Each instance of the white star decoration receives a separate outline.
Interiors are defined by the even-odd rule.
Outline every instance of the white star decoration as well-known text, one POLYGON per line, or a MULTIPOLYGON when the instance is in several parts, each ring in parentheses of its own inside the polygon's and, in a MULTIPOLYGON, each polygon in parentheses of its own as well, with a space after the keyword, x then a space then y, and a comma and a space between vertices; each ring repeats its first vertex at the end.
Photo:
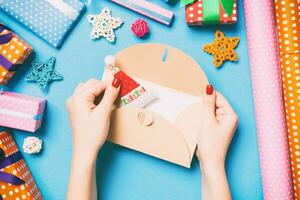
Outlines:
POLYGON ((116 29, 122 25, 123 21, 121 18, 115 18, 111 16, 111 12, 109 8, 105 7, 100 14, 96 15, 89 15, 87 16, 88 22, 92 24, 93 28, 93 29, 90 36, 91 39, 97 39, 101 37, 107 38, 106 39, 106 40, 112 43, 116 40, 115 39, 114 29, 116 29))

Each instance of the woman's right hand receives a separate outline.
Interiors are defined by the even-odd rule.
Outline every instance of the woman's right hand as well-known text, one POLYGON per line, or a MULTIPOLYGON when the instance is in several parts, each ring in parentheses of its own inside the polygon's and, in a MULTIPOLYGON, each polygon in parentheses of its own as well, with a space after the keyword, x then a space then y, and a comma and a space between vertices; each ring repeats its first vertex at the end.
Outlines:
POLYGON ((206 89, 206 95, 204 96, 203 107, 204 111, 200 133, 198 137, 197 152, 198 159, 201 161, 202 167, 210 167, 218 165, 224 165, 228 148, 237 127, 238 121, 238 117, 226 99, 218 92, 214 91, 213 86, 208 85, 206 89))
POLYGON ((208 85, 206 89, 206 95, 204 96, 203 107, 203 115, 201 127, 198 138, 197 149, 197 154, 202 170, 202 200, 217 200, 221 199, 226 200, 231 200, 231 194, 227 178, 225 167, 226 154, 230 143, 237 127, 238 121, 237 114, 233 110, 225 98, 219 93, 214 91, 213 86, 208 85))

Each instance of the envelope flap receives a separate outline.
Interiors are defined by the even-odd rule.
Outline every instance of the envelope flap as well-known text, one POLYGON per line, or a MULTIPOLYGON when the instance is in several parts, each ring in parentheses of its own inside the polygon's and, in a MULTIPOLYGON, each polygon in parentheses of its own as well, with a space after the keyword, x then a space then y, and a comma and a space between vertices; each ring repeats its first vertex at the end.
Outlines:
POLYGON ((205 91, 205 87, 208 83, 206 76, 199 66, 190 56, 179 50, 170 46, 159 44, 147 43, 149 44, 140 44, 132 46, 121 51, 116 54, 116 64, 127 73, 133 76, 184 92, 197 96, 202 96, 205 91))
POLYGON ((191 153, 191 160, 197 145, 199 131, 201 126, 202 126, 202 120, 201 118, 203 111, 202 103, 200 102, 203 100, 199 100, 199 102, 194 103, 185 108, 177 117, 175 123, 178 128, 185 137, 186 143, 188 144, 190 155, 191 153))
POLYGON ((180 130, 158 114, 146 110, 134 108, 125 108, 113 111, 110 129, 110 133, 108 137, 108 140, 116 144, 145 153, 149 155, 181 165, 189 168, 192 158, 193 151, 190 154, 188 145, 185 141, 184 137, 181 135, 180 130), (138 116, 142 114, 148 118, 148 122, 145 122, 138 116), (149 117, 151 121, 149 123, 149 117))

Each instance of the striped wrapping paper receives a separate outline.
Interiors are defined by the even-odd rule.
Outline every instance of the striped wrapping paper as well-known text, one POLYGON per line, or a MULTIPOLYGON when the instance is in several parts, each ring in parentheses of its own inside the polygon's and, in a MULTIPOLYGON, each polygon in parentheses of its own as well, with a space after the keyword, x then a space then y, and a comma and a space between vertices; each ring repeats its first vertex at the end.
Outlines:
POLYGON ((165 9, 159 6, 148 1, 140 0, 109 0, 115 3, 125 7, 133 11, 150 18, 161 23, 166 25, 170 25, 171 24, 173 20, 174 14, 172 11, 165 9))
POLYGON ((275 0, 275 11, 279 49, 280 60, 282 75, 284 99, 286 115, 289 143, 292 172, 292 176, 294 185, 294 191, 295 199, 300 199, 300 66, 299 68, 300 60, 300 42, 299 44, 300 36, 300 0, 275 0))
POLYGON ((263 191, 265 200, 288 200, 293 199, 293 194, 288 146, 285 117, 283 104, 281 79, 275 30, 273 0, 244 0, 244 7, 246 27, 247 36, 249 51, 249 56, 255 111, 259 149, 261 168, 263 191))

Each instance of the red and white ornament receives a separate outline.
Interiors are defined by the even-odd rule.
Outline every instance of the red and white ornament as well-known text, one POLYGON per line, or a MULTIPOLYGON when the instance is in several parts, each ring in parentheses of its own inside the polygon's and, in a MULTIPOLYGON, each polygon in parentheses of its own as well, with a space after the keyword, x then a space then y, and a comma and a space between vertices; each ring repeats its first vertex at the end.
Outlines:
POLYGON ((147 90, 141 85, 115 65, 115 59, 113 56, 109 55, 105 57, 104 61, 106 65, 107 68, 110 69, 114 77, 119 79, 121 82, 121 86, 119 94, 119 96, 121 100, 121 104, 122 106, 133 107, 137 107, 141 108, 145 106, 153 100, 156 99, 156 95, 155 95, 151 92, 147 90))

